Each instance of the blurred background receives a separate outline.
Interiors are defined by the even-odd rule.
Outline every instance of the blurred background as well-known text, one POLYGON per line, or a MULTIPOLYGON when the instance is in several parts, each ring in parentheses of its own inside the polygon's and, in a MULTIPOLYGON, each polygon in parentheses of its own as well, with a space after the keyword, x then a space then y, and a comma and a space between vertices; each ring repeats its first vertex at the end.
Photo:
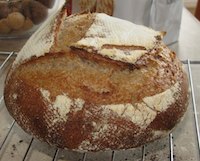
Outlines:
POLYGON ((184 0, 184 4, 187 9, 194 15, 195 13, 196 8, 197 4, 197 1, 199 0, 184 0))

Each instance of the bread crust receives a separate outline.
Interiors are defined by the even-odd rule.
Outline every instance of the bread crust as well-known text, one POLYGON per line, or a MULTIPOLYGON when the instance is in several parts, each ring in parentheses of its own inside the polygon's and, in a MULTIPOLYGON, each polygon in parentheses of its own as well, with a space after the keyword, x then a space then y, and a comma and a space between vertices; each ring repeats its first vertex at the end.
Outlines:
POLYGON ((115 150, 133 148, 145 144, 168 134, 183 117, 187 108, 188 100, 188 83, 186 74, 183 69, 181 62, 177 58, 175 54, 161 42, 163 33, 122 20, 108 16, 104 14, 80 14, 67 17, 64 6, 62 9, 34 34, 20 52, 7 76, 5 84, 4 95, 5 103, 9 112, 20 126, 27 132, 37 138, 57 147, 80 151, 86 151, 115 150))
MULTIPOLYGON (((79 49, 72 48, 68 52, 50 53, 38 58, 34 57, 17 67, 6 81, 5 92, 5 102, 9 112, 23 129, 39 139, 62 148, 83 151, 95 151, 112 149, 112 150, 133 148, 155 140, 169 133, 181 119, 185 113, 188 101, 188 86, 187 77, 182 68, 181 64, 177 59, 174 53, 162 45, 139 59, 133 64, 112 60, 106 57, 79 49), (109 109, 105 109, 103 105, 125 104, 127 103, 134 104, 142 104, 145 97, 149 97, 164 92, 178 82, 179 85, 174 102, 163 111, 151 110, 155 112, 155 117, 151 122, 141 126, 131 121, 128 117, 124 117, 109 109), (80 108, 76 103, 70 103, 70 110, 64 117, 60 119, 54 116, 57 115, 61 117, 57 110, 52 108, 56 101, 57 97, 65 94, 71 100, 82 99, 84 102, 80 108), (45 91, 47 93, 45 98, 44 95, 45 91)), ((140 110, 147 110, 141 106, 140 110)))

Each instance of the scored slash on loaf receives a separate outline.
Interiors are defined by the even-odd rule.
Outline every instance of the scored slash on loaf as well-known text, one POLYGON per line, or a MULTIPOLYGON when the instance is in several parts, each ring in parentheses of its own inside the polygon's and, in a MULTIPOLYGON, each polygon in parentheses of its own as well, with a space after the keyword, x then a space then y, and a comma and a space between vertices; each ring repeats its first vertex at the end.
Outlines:
POLYGON ((172 130, 183 117, 186 111, 188 102, 188 83, 186 74, 183 69, 181 63, 173 52, 163 44, 162 40, 164 33, 160 32, 100 13, 84 14, 80 14, 72 15, 68 17, 64 8, 62 8, 43 25, 29 40, 17 56, 6 79, 5 86, 5 102, 9 112, 14 117, 17 122, 25 131, 39 139, 56 146, 62 148, 79 151, 86 151, 115 150, 137 147, 165 136, 172 130))

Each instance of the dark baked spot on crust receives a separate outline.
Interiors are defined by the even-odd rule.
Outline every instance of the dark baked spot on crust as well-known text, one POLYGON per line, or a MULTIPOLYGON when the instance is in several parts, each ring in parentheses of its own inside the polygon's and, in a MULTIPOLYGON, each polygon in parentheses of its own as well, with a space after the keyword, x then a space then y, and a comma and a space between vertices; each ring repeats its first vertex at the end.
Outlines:
POLYGON ((130 46, 126 45, 118 45, 108 44, 104 44, 102 47, 102 48, 111 49, 113 48, 118 49, 125 51, 126 51, 129 50, 127 51, 138 50, 146 50, 146 48, 142 46, 128 45, 130 46))
POLYGON ((8 83, 9 85, 10 86, 5 88, 5 90, 6 96, 7 92, 8 88, 12 91, 9 96, 7 96, 6 97, 6 103, 9 108, 8 109, 10 113, 14 117, 17 122, 24 130, 34 134, 35 135, 42 138, 46 138, 48 129, 46 123, 44 122, 44 118, 46 107, 46 105, 41 101, 42 99, 40 93, 33 87, 31 87, 22 80, 17 80, 19 79, 15 78, 17 81, 10 83, 8 83), (13 94, 17 94, 17 96, 16 101, 13 97, 13 94))
MULTIPOLYGON (((86 120, 85 119, 86 115, 85 117, 84 111, 80 110, 82 111, 77 111, 79 112, 69 114, 67 121, 67 122, 62 123, 64 124, 62 128, 63 129, 61 133, 62 141, 60 145, 59 143, 59 147, 63 148, 65 147, 70 149, 74 149, 78 147, 83 140, 87 139, 88 135, 90 134, 93 129, 92 123, 86 120)), ((55 141, 57 142, 56 139, 55 141)))
MULTIPOLYGON (((91 151, 97 151, 102 150, 109 149, 115 150, 120 149, 127 149, 140 146, 148 142, 152 141, 152 135, 153 137, 152 129, 143 129, 135 124, 129 120, 122 118, 114 116, 109 116, 111 117, 108 119, 103 119, 107 121, 106 123, 101 120, 98 121, 99 124, 103 123, 101 124, 106 126, 108 130, 106 130, 102 133, 99 133, 102 135, 98 135, 98 132, 95 136, 92 132, 88 139, 89 145, 88 147, 93 147, 91 148, 87 148, 91 151)), ((103 127, 98 131, 100 132, 101 131, 103 127)))
POLYGON ((155 35, 156 40, 161 41, 162 39, 160 35, 156 36, 155 35))

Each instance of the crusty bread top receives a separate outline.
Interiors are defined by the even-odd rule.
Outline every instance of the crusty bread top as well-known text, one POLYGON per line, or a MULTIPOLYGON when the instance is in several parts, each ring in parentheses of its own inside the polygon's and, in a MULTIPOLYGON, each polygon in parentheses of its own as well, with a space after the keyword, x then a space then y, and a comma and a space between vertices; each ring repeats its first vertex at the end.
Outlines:
MULTIPOLYGON (((79 26, 72 28, 67 28, 64 34, 62 32, 66 25, 63 26, 60 33, 65 36, 64 46, 74 47, 84 49, 90 52, 96 52, 96 53, 114 60, 131 63, 135 63, 137 59, 154 48, 157 43, 159 43, 162 37, 162 33, 153 30, 143 26, 134 24, 128 21, 106 15, 106 14, 101 13, 99 14, 92 14, 86 15, 81 15, 83 16, 78 15, 70 17, 71 18, 66 19, 66 23, 73 24, 73 26, 79 26), (69 37, 73 33, 72 37, 77 37, 77 40, 73 42, 69 37), (88 30, 82 30, 82 33, 79 35, 80 26, 88 30), (88 21, 84 24, 79 25, 79 21, 83 21, 84 20, 88 21)), ((64 39, 60 39, 61 41, 64 39)), ((59 47, 62 48, 62 46, 59 47)))
POLYGON ((155 47, 155 45, 160 43, 163 36, 162 32, 155 31, 146 27, 134 24, 130 22, 113 17, 107 15, 102 13, 84 14, 79 14, 73 15, 68 17, 64 9, 61 9, 50 18, 48 20, 30 39, 27 43, 19 53, 14 64, 20 64, 34 56, 38 57, 51 52, 58 52, 67 50, 72 47, 88 50, 86 51, 90 52, 94 52, 108 58, 119 61, 130 63, 134 63, 139 58, 146 53, 147 53, 155 47))

